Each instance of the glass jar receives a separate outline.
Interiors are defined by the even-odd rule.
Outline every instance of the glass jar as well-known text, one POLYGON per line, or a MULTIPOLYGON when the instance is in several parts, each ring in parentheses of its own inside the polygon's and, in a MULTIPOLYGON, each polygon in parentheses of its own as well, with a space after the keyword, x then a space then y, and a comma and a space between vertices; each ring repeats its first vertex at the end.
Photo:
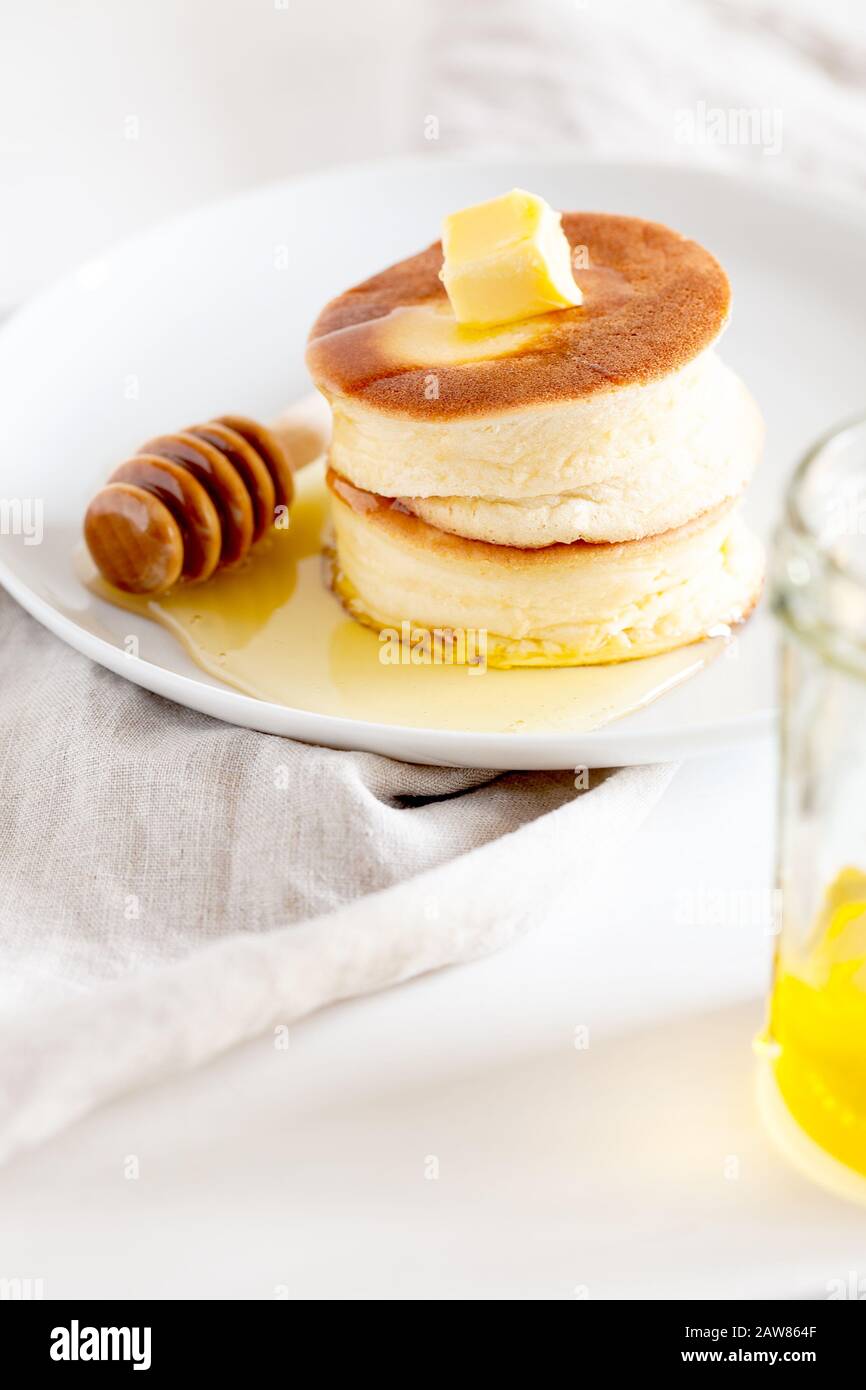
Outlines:
POLYGON ((781 909, 766 1030, 759 1042, 759 1092, 765 1120, 790 1157, 817 1180, 866 1201, 866 422, 865 418, 832 432, 809 453, 794 474, 776 544, 771 576, 771 600, 782 625, 782 707, 778 881, 781 909))

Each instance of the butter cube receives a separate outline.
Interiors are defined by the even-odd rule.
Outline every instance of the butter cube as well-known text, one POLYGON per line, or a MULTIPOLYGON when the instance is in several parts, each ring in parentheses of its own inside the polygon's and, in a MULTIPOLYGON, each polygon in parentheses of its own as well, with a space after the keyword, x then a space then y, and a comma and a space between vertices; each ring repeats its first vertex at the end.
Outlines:
POLYGON ((570 247, 561 225, 560 216, 541 198, 516 188, 506 195, 457 211, 444 219, 442 236, 444 264, 440 274, 458 323, 483 326, 523 319, 554 310, 576 306, 582 303, 582 293, 573 278, 570 247))

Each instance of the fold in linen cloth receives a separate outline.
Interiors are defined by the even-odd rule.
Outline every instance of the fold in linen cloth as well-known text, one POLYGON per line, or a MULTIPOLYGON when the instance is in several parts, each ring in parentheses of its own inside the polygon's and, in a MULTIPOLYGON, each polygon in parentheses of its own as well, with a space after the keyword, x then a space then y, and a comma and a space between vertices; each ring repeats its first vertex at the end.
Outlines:
POLYGON ((492 951, 560 911, 579 923, 575 900, 614 860, 666 788, 674 768, 665 766, 592 773, 588 789, 576 790, 574 773, 500 774, 405 765, 372 755, 336 752, 221 724, 135 687, 68 649, 0 594, 0 1158, 45 1138, 96 1106, 139 1085, 194 1065, 278 1024, 292 1024, 316 1008, 492 951))

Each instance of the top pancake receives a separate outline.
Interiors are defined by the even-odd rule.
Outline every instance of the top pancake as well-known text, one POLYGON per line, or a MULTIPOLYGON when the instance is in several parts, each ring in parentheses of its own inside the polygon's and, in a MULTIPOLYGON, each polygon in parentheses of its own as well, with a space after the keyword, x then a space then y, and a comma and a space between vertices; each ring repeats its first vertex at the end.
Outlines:
POLYGON ((393 332, 401 320, 393 311, 419 305, 448 310, 447 295, 438 275, 443 261, 440 243, 385 270, 333 299, 321 312, 310 333, 306 360, 315 383, 329 395, 345 395, 377 411, 428 420, 483 414, 578 399, 598 392, 655 381, 686 365, 719 337, 729 312, 730 287, 723 269, 707 250, 661 224, 635 218, 593 213, 564 213, 561 224, 572 247, 585 248, 588 267, 574 270, 584 304, 487 331, 467 330, 471 360, 448 363, 414 351, 406 333, 393 332))

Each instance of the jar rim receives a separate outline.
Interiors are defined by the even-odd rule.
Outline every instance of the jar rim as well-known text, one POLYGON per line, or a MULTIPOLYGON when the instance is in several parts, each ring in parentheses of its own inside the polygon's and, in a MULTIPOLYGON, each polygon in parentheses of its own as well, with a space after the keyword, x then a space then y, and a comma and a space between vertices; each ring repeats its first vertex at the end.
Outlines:
POLYGON ((774 548, 771 595, 774 612, 789 632, 820 655, 822 659, 862 680, 866 675, 866 574, 862 545, 843 544, 841 539, 861 536, 862 499, 866 492, 866 412, 832 427, 809 448, 792 474, 774 548), (856 529, 840 531, 833 524, 834 516, 851 500, 856 507, 856 529), (830 450, 841 445, 838 457, 830 458, 830 450), (828 466, 824 473, 818 471, 825 460, 828 466))
POLYGON ((862 587, 866 584, 866 577, 862 569, 856 571, 840 557, 838 550, 817 530, 804 511, 804 494, 815 467, 826 452, 835 444, 846 436, 860 430, 866 431, 866 411, 830 428, 812 444, 797 465, 790 479, 786 494, 785 519, 788 525, 796 534, 814 547, 825 564, 847 580, 862 587))

